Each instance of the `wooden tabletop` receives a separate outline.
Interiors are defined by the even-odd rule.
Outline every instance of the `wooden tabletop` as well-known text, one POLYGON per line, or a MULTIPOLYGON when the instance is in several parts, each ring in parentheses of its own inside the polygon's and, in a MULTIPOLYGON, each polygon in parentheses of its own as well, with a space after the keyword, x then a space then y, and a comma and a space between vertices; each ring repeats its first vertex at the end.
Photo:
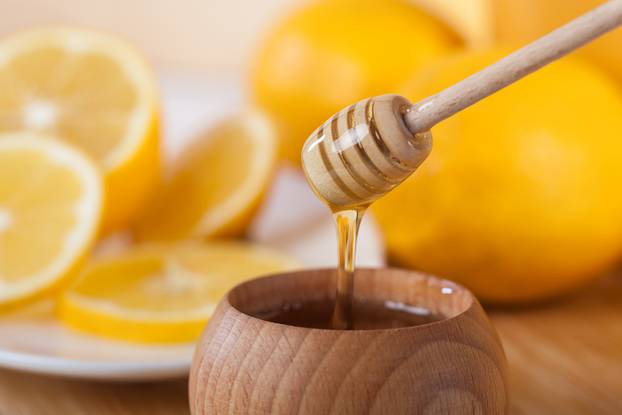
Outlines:
POLYGON ((55 379, 51 377, 31 375, 8 371, 0 371, 0 415, 98 415, 102 414, 127 415, 182 415, 189 414, 187 399, 187 380, 146 384, 124 384, 55 379))
MULTIPOLYGON (((595 284, 578 295, 548 305, 510 310, 490 310, 490 314, 502 338, 510 365, 511 377, 511 415, 559 414, 570 415, 622 414, 622 277, 610 277, 595 284)), ((148 384, 119 384, 64 380, 0 370, 0 415, 98 415, 102 414, 121 415, 183 415, 189 413, 187 402, 186 380, 148 384)))
POLYGON ((523 415, 546 414, 583 415, 622 414, 622 274, 599 281, 575 296, 544 306, 526 308, 521 310, 493 311, 489 313, 502 338, 511 373, 511 414, 523 415))

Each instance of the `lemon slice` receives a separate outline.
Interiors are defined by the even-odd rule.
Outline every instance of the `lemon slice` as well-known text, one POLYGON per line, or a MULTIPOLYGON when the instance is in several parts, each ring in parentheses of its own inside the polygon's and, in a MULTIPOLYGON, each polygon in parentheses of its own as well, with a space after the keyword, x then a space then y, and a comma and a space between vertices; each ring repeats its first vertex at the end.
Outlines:
POLYGON ((147 65, 133 49, 121 40, 95 32, 66 28, 45 28, 15 34, 0 42, 0 132, 23 130, 51 134, 79 148, 97 161, 105 174, 106 199, 104 229, 114 229, 126 224, 143 204, 157 182, 159 163, 157 132, 156 97, 153 78, 147 65))
POLYGON ((220 300, 232 287, 249 278, 299 267, 295 261, 271 250, 240 242, 215 242, 207 244, 185 242, 176 244, 161 244, 140 246, 122 254, 96 260, 86 267, 82 274, 60 300, 59 311, 61 319, 70 326, 79 330, 116 339, 150 343, 165 343, 191 341, 197 338, 220 300))
POLYGON ((102 186, 98 168, 86 156, 58 141, 43 138, 31 133, 0 134, 0 308, 40 295, 59 284, 74 271, 94 240, 102 209, 102 186))
POLYGON ((260 202, 270 182, 277 160, 277 141, 271 125, 264 116, 256 112, 250 112, 221 123, 204 134, 182 154, 170 178, 157 193, 158 197, 149 206, 136 228, 138 238, 149 240, 167 240, 206 236, 235 236, 244 232, 260 202))

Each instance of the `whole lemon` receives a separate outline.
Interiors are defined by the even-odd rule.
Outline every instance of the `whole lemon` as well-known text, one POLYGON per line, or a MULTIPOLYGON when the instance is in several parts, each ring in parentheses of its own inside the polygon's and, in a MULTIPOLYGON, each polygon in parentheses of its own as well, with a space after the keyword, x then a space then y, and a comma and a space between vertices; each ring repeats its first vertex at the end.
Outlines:
MULTIPOLYGON (((434 145, 430 157, 414 175, 374 205, 374 210, 387 238, 389 251, 395 261, 462 282, 487 302, 510 303, 543 299, 568 291, 595 277, 615 260, 622 250, 622 169, 619 164, 622 159, 622 96, 611 80, 596 68, 579 60, 565 59, 547 67, 433 127, 434 145)), ((500 49, 460 54, 430 67, 408 88, 414 101, 432 94, 502 57, 506 52, 500 49)))
MULTIPOLYGON (((491 4, 494 36, 501 41, 525 43, 534 39, 566 23, 570 20, 602 4, 604 0, 491 0, 491 4)), ((622 30, 614 30, 578 51, 581 55, 590 59, 622 82, 622 30)))
POLYGON ((426 63, 458 46, 461 42, 449 29, 426 13, 405 1, 395 0, 325 0, 314 2, 290 16, 274 29, 259 52, 252 71, 252 93, 257 104, 269 113, 276 123, 281 141, 281 155, 299 165, 302 145, 310 133, 343 107, 369 96, 394 92, 426 63))

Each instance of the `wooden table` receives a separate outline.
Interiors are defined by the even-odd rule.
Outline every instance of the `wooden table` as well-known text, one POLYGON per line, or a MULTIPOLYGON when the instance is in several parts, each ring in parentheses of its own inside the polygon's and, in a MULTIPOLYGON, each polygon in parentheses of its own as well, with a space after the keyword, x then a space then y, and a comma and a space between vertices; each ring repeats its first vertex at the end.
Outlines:
MULTIPOLYGON (((554 414, 573 415, 622 414, 622 277, 612 277, 601 281, 575 296, 544 306, 510 310, 490 310, 490 314, 501 335, 510 364, 511 376, 511 414, 522 415, 554 414)), ((188 413, 186 380, 152 384, 115 384, 64 380, 0 370, 0 415, 98 415, 103 414, 126 415, 183 415, 188 413)))
POLYGON ((511 413, 523 415, 552 414, 568 415, 581 414, 589 415, 612 414, 622 415, 622 276, 618 275, 598 282, 575 296, 548 305, 520 310, 489 312, 502 338, 511 370, 511 413))
POLYGON ((0 371, 0 415, 97 415, 104 414, 127 415, 182 415, 189 414, 187 399, 187 380, 148 384, 119 384, 57 379, 49 377, 29 375, 8 371, 0 371))

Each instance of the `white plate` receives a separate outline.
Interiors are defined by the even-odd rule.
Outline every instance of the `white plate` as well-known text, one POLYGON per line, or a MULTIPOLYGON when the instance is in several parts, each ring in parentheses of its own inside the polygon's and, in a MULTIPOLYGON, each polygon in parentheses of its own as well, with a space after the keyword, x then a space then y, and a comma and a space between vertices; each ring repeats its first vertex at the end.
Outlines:
MULTIPOLYGON (((0 317, 0 367, 41 374, 99 380, 130 381, 162 380, 187 376, 195 344, 167 346, 149 346, 108 340, 76 332, 65 327, 53 318, 52 304, 40 304, 11 315, 0 317)), ((264 206, 251 230, 251 238, 291 254, 308 267, 334 266, 336 262, 336 241, 331 216, 311 192, 299 172, 285 167, 279 174, 264 206)), ((219 115, 232 112, 239 103, 241 94, 233 86, 214 81, 167 76, 163 78, 165 117, 165 126, 175 125, 175 129, 165 130, 167 155, 172 158, 185 143, 190 131, 205 127, 201 120, 215 120, 219 115)), ((384 259, 384 250, 379 233, 372 218, 368 216, 362 223, 357 262, 364 266, 382 266, 384 259)), ((103 249, 114 249, 116 241, 104 243, 103 249)))

